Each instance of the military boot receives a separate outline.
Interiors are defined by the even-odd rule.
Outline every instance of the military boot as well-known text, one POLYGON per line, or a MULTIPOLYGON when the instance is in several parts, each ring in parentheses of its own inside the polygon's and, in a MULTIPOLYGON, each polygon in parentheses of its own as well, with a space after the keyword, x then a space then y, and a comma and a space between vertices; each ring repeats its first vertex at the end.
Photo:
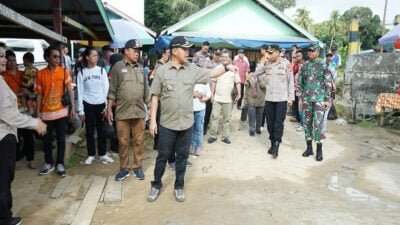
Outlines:
POLYGON ((317 143, 317 150, 316 157, 316 161, 321 161, 323 160, 322 147, 322 143, 317 143))
POLYGON ((272 150, 274 143, 274 141, 272 140, 270 140, 271 144, 269 149, 268 150, 268 154, 272 154, 272 150))
POLYGON ((307 147, 305 151, 306 152, 303 152, 302 156, 305 157, 309 157, 307 156, 313 155, 312 141, 310 140, 308 140, 307 143, 307 147))
POLYGON ((271 151, 272 152, 271 154, 273 158, 277 158, 278 156, 280 142, 279 141, 275 141, 273 144, 271 151))

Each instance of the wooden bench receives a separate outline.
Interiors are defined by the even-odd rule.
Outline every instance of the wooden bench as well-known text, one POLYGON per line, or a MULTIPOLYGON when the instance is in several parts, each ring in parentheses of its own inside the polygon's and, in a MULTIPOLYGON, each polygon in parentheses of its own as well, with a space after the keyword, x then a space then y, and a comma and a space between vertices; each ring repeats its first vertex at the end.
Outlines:
POLYGON ((379 116, 378 123, 379 126, 383 126, 386 120, 395 114, 395 113, 400 112, 400 95, 396 93, 382 93, 378 95, 376 104, 375 109, 379 116), (388 109, 393 110, 386 115, 385 114, 385 110, 388 109))

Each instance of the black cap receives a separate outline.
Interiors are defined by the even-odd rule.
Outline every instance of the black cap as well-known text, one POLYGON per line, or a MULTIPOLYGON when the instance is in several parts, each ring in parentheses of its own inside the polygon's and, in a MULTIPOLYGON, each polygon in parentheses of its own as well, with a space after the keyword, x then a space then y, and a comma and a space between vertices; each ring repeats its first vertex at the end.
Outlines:
POLYGON ((170 42, 169 47, 170 49, 175 48, 181 47, 182 48, 189 48, 193 46, 193 44, 191 44, 184 38, 186 37, 180 36, 176 36, 178 37, 174 37, 170 42))
POLYGON ((123 48, 127 49, 129 48, 138 49, 142 47, 138 41, 134 39, 130 39, 132 40, 128 40, 125 44, 125 47, 123 48))
POLYGON ((238 53, 244 53, 245 52, 244 49, 240 49, 239 48, 238 53))
POLYGON ((279 46, 275 44, 271 45, 269 45, 267 51, 267 52, 272 53, 276 51, 280 51, 279 46))
POLYGON ((266 50, 268 50, 269 45, 265 44, 264 44, 259 48, 266 50))
POLYGON ((337 50, 337 46, 336 45, 332 45, 331 47, 331 51, 336 51, 337 50))
POLYGON ((112 50, 110 46, 111 45, 106 45, 102 47, 102 51, 112 50))
POLYGON ((221 53, 222 52, 218 49, 217 49, 213 51, 213 54, 220 55, 221 53))
POLYGON ((309 51, 319 51, 320 50, 320 46, 318 44, 314 43, 315 44, 310 44, 310 46, 308 48, 309 51))
POLYGON ((203 44, 203 46, 209 46, 211 44, 207 41, 204 41, 203 44))

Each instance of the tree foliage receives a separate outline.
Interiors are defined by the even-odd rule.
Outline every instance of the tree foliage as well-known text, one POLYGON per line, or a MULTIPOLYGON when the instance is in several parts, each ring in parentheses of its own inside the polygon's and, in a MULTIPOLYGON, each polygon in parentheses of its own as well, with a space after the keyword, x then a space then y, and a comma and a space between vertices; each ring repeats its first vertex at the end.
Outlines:
POLYGON ((311 31, 312 27, 312 22, 313 22, 310 16, 310 11, 309 11, 304 8, 300 8, 296 10, 295 18, 295 22, 302 27, 308 31, 311 31))
POLYGON ((179 20, 179 14, 176 12, 172 10, 171 5, 169 0, 149 0, 145 1, 145 25, 154 31, 158 33, 159 33, 164 29, 178 22, 179 20))
POLYGON ((350 24, 353 18, 357 18, 359 22, 359 30, 361 46, 361 49, 370 49, 376 46, 378 42, 378 40, 382 33, 382 27, 380 18, 378 15, 374 15, 371 9, 367 7, 353 7, 343 13, 343 19, 346 24, 350 24))
POLYGON ((283 12, 284 10, 295 6, 296 4, 296 0, 266 0, 270 3, 275 7, 281 11, 283 12))

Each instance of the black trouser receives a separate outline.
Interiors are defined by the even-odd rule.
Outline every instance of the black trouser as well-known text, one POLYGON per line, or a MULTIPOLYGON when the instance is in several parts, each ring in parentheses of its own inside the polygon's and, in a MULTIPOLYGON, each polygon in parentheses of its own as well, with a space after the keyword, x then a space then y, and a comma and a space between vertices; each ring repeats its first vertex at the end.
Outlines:
POLYGON ((294 100, 292 108, 293 114, 294 117, 300 122, 301 120, 300 116, 298 103, 299 99, 298 96, 295 96, 295 100, 294 100))
POLYGON ((261 121, 261 126, 264 127, 265 127, 265 122, 266 120, 267 108, 265 104, 263 108, 263 113, 261 121))
MULTIPOLYGON (((160 102, 158 102, 158 106, 156 114, 156 116, 157 130, 161 129, 160 128, 160 124, 159 126, 160 121, 161 111, 161 106, 160 102)), ((158 149, 158 142, 159 138, 159 134, 158 131, 156 135, 155 133, 154 140, 153 149, 158 149)))
POLYGON ((83 101, 85 117, 86 130, 87 148, 88 152, 88 156, 96 156, 96 151, 94 133, 96 127, 96 129, 98 138, 97 139, 98 155, 103 157, 106 153, 106 140, 101 131, 103 126, 104 126, 103 115, 102 113, 105 108, 105 104, 93 105, 83 101))
MULTIPOLYGON (((240 96, 241 96, 239 100, 238 101, 237 106, 238 108, 242 106, 242 101, 244 97, 244 83, 239 84, 241 85, 241 91, 240 96)), ((236 88, 236 85, 235 86, 236 88)))
POLYGON ((9 225, 11 221, 12 213, 11 208, 12 210, 12 201, 11 184, 14 178, 15 172, 16 150, 17 142, 15 136, 11 134, 7 134, 0 142, 0 150, 1 154, 0 159, 0 225, 9 225))
POLYGON ((284 125, 284 121, 286 117, 287 104, 286 100, 285 102, 274 102, 266 101, 266 115, 268 131, 270 136, 269 135, 269 139, 272 141, 276 141, 281 142, 282 140, 284 125))
POLYGON ((52 148, 53 134, 52 134, 54 129, 56 130, 57 148, 57 153, 56 164, 64 164, 65 144, 65 138, 66 124, 67 120, 66 117, 55 120, 49 121, 44 121, 47 125, 47 132, 43 139, 43 145, 45 157, 45 163, 54 165, 54 161, 52 155, 52 148))
POLYGON ((176 154, 176 165, 175 170, 176 176, 175 185, 175 189, 182 189, 184 186, 184 180, 186 169, 186 165, 189 154, 190 147, 192 135, 192 127, 185 130, 179 131, 171 130, 160 125, 159 134, 159 142, 158 155, 156 159, 156 163, 154 171, 154 180, 151 184, 151 186, 161 190, 162 186, 162 177, 165 171, 166 163, 171 154, 171 153, 176 154))
MULTIPOLYGON (((119 153, 119 148, 118 139, 117 135, 115 135, 115 137, 110 139, 110 144, 111 144, 110 148, 112 152, 117 153, 119 153)), ((116 114, 115 113, 116 107, 114 107, 112 108, 113 116, 113 125, 115 132, 115 134, 117 134, 116 122, 115 117, 116 114)))
POLYGON ((34 140, 33 135, 34 137, 34 132, 33 130, 25 129, 18 129, 18 136, 20 140, 17 145, 17 151, 21 150, 20 149, 21 138, 23 141, 23 153, 25 154, 27 162, 28 161, 33 161, 34 159, 34 140))
POLYGON ((206 135, 208 127, 209 122, 210 120, 212 109, 212 105, 211 100, 207 100, 209 101, 206 101, 206 108, 204 121, 203 134, 206 135))
MULTIPOLYGON (((157 129, 159 132, 160 128, 160 123, 161 111, 161 107, 160 102, 158 102, 158 106, 156 116, 157 129)), ((153 149, 158 149, 159 143, 159 133, 158 131, 156 135, 155 133, 153 149)), ((171 151, 171 153, 168 159, 168 163, 175 163, 176 159, 175 154, 175 152, 171 151)))

